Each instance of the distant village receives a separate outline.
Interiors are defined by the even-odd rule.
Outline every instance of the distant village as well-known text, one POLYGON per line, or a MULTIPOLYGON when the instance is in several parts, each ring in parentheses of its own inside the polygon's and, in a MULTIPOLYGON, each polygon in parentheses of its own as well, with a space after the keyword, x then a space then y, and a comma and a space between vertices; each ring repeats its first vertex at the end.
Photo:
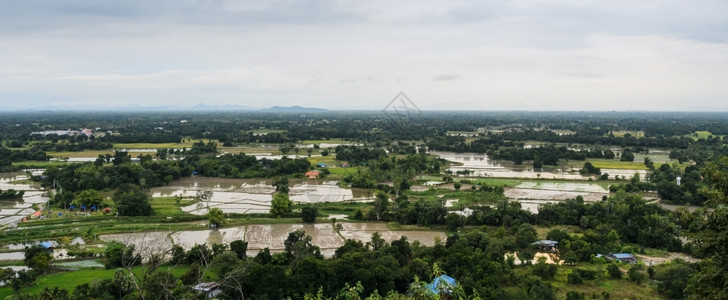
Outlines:
MULTIPOLYGON (((45 136, 54 134, 60 136, 72 136, 85 135, 89 138, 92 134, 93 136, 94 131, 93 129, 83 128, 76 130, 67 129, 69 130, 49 130, 36 132, 32 132, 31 135, 41 135, 45 136)), ((102 129, 100 128, 96 128, 97 131, 102 129)))

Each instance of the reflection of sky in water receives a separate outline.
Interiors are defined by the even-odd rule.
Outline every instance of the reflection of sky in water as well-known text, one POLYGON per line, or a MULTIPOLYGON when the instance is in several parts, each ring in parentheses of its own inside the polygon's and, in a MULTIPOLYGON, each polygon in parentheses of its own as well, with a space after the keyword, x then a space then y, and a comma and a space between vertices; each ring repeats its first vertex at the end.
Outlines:
MULTIPOLYGON (((172 186, 152 188, 152 197, 170 197, 179 196, 192 198, 196 196, 198 191, 203 190, 213 191, 212 197, 208 203, 198 203, 182 207, 183 211, 191 214, 202 215, 207 213, 208 204, 210 208, 219 208, 228 213, 268 213, 275 188, 271 186, 269 180, 251 179, 242 180, 210 178, 199 177, 191 179, 175 181, 172 186)), ((307 203, 336 202, 355 200, 368 195, 364 193, 358 193, 360 198, 355 198, 352 190, 339 187, 335 181, 318 184, 301 183, 291 186, 289 194, 293 202, 307 203)))

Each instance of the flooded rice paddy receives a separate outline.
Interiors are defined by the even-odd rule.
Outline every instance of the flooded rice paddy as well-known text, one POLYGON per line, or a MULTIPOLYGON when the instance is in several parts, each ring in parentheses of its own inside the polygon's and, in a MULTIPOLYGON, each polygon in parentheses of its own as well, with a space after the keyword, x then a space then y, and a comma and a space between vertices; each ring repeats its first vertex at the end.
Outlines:
POLYGON ((590 176, 583 176, 579 174, 561 173, 557 173, 537 171, 530 169, 519 170, 512 167, 512 163, 495 160, 490 159, 487 155, 474 153, 435 152, 434 152, 430 152, 430 154, 436 155, 443 159, 454 162, 459 163, 459 165, 453 165, 448 169, 454 173, 465 171, 470 171, 470 176, 487 177, 514 178, 522 178, 535 179, 539 178, 550 179, 559 179, 582 180, 588 179, 590 176))
MULTIPOLYGON (((172 182, 169 186, 152 188, 152 197, 169 197, 173 196, 190 197, 195 197, 198 191, 213 191, 212 197, 209 202, 200 202, 182 207, 183 211, 191 214, 202 215, 207 214, 207 208, 220 208, 226 213, 250 214, 255 213, 268 213, 275 189, 272 185, 272 181, 268 179, 236 179, 193 177, 172 182)), ((292 185, 289 192, 290 198, 294 203, 315 203, 353 201, 367 200, 371 197, 365 193, 355 193, 351 189, 339 187, 335 181, 321 182, 314 180, 291 180, 292 185)))
POLYGON ((343 222, 341 231, 337 233, 331 223, 307 224, 264 224, 233 227, 214 230, 184 231, 174 232, 131 233, 99 236, 103 240, 108 241, 112 240, 133 245, 147 257, 152 254, 168 254, 168 250, 172 248, 172 243, 179 245, 188 250, 197 244, 210 244, 229 243, 236 240, 244 240, 248 242, 248 255, 253 256, 263 249, 268 248, 273 252, 280 252, 285 250, 284 243, 289 233, 300 229, 305 231, 307 235, 311 236, 313 244, 320 247, 322 254, 326 257, 332 257, 336 249, 344 244, 346 239, 351 239, 368 242, 374 232, 379 232, 385 241, 390 242, 398 239, 405 235, 410 242, 417 241, 424 245, 434 245, 436 240, 445 241, 446 237, 445 232, 427 231, 403 231, 389 230, 385 223, 349 223, 343 222))
POLYGON ((582 196, 585 202, 592 202, 601 201, 602 197, 608 196, 609 191, 600 185, 596 184, 582 183, 556 182, 523 182, 513 188, 507 188, 503 194, 510 200, 517 201, 521 204, 522 209, 529 211, 532 213, 538 213, 539 206, 546 203, 555 203, 569 199, 573 199, 578 196, 582 196))
MULTIPOLYGON (((28 176, 23 173, 7 173, 0 175, 0 189, 5 190, 12 189, 18 191, 24 191, 23 199, 13 199, 0 201, 0 226, 19 222, 24 218, 36 211, 31 207, 35 204, 45 204, 50 199, 45 194, 45 192, 40 190, 40 185, 36 184, 14 183, 14 181, 27 180, 28 176)), ((38 171, 33 171, 34 175, 38 171)))

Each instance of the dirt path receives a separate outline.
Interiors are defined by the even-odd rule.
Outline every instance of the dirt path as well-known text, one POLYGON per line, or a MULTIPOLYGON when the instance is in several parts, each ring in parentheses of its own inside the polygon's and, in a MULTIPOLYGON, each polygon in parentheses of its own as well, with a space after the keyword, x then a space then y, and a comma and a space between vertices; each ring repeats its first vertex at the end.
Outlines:
POLYGON ((638 259, 648 265, 652 265, 661 264, 678 258, 688 262, 695 263, 700 261, 700 259, 695 258, 682 253, 669 252, 667 257, 657 257, 638 254, 635 255, 638 259))

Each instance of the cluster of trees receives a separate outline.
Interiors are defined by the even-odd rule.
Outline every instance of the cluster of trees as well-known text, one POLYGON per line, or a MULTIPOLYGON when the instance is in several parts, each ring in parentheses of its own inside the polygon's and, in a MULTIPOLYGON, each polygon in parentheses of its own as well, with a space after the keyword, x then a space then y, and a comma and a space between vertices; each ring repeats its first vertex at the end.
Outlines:
MULTIPOLYGON (((445 243, 437 242, 431 247, 408 241, 405 237, 387 242, 376 232, 367 243, 355 240, 348 240, 336 250, 333 257, 324 259, 319 248, 303 230, 292 231, 284 242, 284 252, 272 254, 267 248, 260 251, 253 257, 246 256, 248 242, 237 240, 229 244, 197 245, 186 251, 181 246, 174 246, 170 251, 171 260, 165 266, 160 259, 162 253, 156 253, 144 261, 134 247, 115 242, 109 243, 104 254, 107 268, 117 269, 112 278, 99 280, 77 286, 73 292, 57 288, 44 290, 34 297, 17 293, 17 299, 137 299, 204 299, 207 295, 191 288, 201 282, 210 281, 213 276, 221 289, 220 299, 277 299, 281 298, 326 299, 362 299, 368 295, 373 299, 400 299, 406 295, 420 300, 440 297, 478 299, 556 299, 556 289, 553 284, 560 269, 567 268, 571 270, 566 277, 566 283, 572 286, 600 280, 629 280, 640 284, 648 277, 657 283, 657 291, 671 298, 683 298, 692 286, 698 266, 679 261, 647 268, 640 264, 630 267, 626 275, 616 264, 591 258, 594 264, 587 268, 577 267, 584 251, 582 238, 554 229, 549 235, 565 244, 566 254, 561 253, 553 259, 564 260, 567 266, 548 264, 541 258, 536 264, 527 263, 517 266, 512 252, 517 251, 519 260, 531 261, 535 249, 530 245, 536 238, 536 230, 526 223, 510 229, 500 228, 490 235, 477 229, 452 235, 445 243), (441 296, 426 292, 425 284, 444 273, 456 279, 456 287, 441 288, 441 296), (172 272, 176 266, 189 266, 186 272, 176 276, 172 272)), ((582 299, 584 295, 572 291, 567 293, 567 299, 582 299)), ((22 274, 27 286, 36 278, 22 274)), ((603 291, 593 297, 609 298, 609 292, 603 291)), ((608 237, 615 236, 614 230, 610 230, 608 237)), ((15 279, 20 289, 20 279, 15 279)))
MULTIPOLYGON (((369 142, 378 141, 434 139, 429 149, 486 153, 479 142, 438 143, 434 138, 445 137, 448 131, 464 131, 473 132, 482 128, 501 129, 504 133, 488 135, 488 138, 509 141, 524 141, 529 140, 553 143, 567 143, 675 148, 684 149, 694 143, 691 134, 699 130, 707 130, 717 135, 728 134, 728 128, 724 121, 726 115, 719 113, 609 113, 549 112, 425 112, 404 116, 404 121, 380 112, 343 113, 339 112, 311 112, 304 115, 296 112, 197 111, 193 112, 129 112, 82 114, 56 112, 50 113, 23 113, 3 114, 0 118, 0 132, 6 133, 3 139, 23 143, 44 137, 29 135, 34 131, 40 131, 50 128, 100 128, 115 133, 96 138, 103 143, 136 143, 178 142, 187 137, 195 139, 217 139, 228 146, 240 143, 293 143, 308 139, 343 139, 369 142), (614 136, 612 132, 624 130, 645 132, 643 137, 635 137, 630 135, 614 136), (574 133, 559 135, 551 130, 568 130, 574 133), (259 130, 264 130, 266 134, 255 134, 259 130)), ((720 136, 713 136, 710 142, 721 142, 720 136)))
POLYGON ((0 146, 0 167, 10 166, 14 162, 24 161, 28 160, 33 161, 46 161, 50 158, 43 150, 38 147, 32 147, 27 150, 14 150, 0 146))
POLYGON ((238 178, 271 177, 285 175, 293 175, 305 173, 311 166, 310 162, 305 158, 293 158, 284 157, 280 159, 268 159, 266 158, 258 159, 254 156, 241 153, 236 154, 225 154, 218 157, 209 156, 207 157, 190 157, 186 160, 194 166, 199 175, 211 177, 221 177, 238 178))
POLYGON ((78 138, 70 138, 66 141, 55 141, 49 137, 52 141, 43 143, 41 142, 32 144, 44 151, 55 151, 59 152, 64 151, 72 151, 95 150, 105 150, 114 148, 111 142, 96 140, 92 135, 89 139, 84 135, 79 135, 78 138))
POLYGON ((576 151, 568 148, 564 146, 558 147, 554 144, 530 148, 520 148, 516 147, 508 148, 501 148, 487 153, 495 159, 509 160, 520 165, 525 160, 534 160, 534 167, 540 167, 540 165, 558 165, 559 159, 576 160, 584 160, 587 158, 601 158, 605 157, 605 151, 609 156, 614 157, 614 153, 608 149, 604 151, 596 149, 588 149, 576 151))
POLYGON ((17 199, 22 199, 23 195, 24 195, 25 191, 17 191, 13 189, 8 189, 4 191, 0 188, 0 200, 17 199))
MULTIPOLYGON (((545 204, 540 207, 537 216, 537 223, 545 225, 572 225, 579 226, 585 230, 595 230, 603 236, 608 235, 612 228, 622 241, 628 243, 636 243, 646 247, 666 249, 670 251, 678 251, 682 250, 682 244, 678 237, 682 231, 673 214, 654 203, 648 203, 638 195, 619 192, 604 201, 589 204, 585 204, 581 197, 558 203, 545 204)), ((605 238, 599 238, 586 241, 597 245, 602 245, 605 238)))

